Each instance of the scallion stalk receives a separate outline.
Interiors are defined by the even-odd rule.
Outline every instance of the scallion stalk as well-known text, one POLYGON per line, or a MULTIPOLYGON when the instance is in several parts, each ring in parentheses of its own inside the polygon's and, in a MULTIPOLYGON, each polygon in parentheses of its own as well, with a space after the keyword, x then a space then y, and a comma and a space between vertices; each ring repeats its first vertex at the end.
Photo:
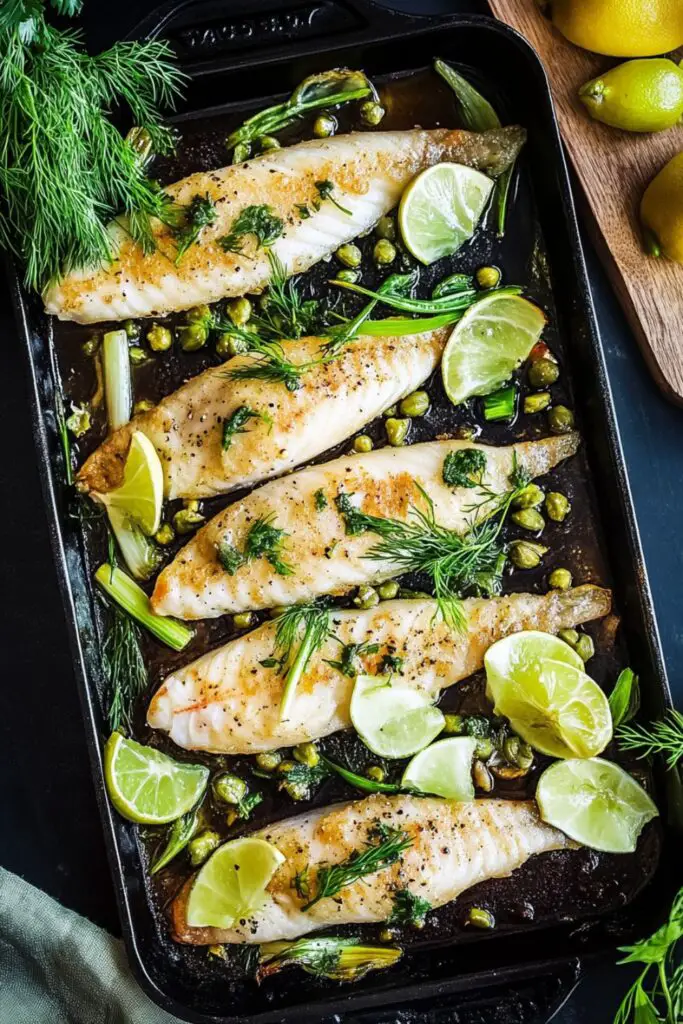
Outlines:
POLYGON ((126 424, 130 419, 132 403, 132 387, 128 340, 125 330, 116 330, 105 334, 103 341, 103 353, 105 396, 109 428, 113 431, 126 424))
POLYGON ((95 579, 105 592, 111 598, 129 615, 158 639, 174 650, 179 651, 185 648, 194 635, 192 630, 176 620, 157 615, 151 610, 149 599, 145 593, 131 577, 121 570, 105 562, 96 570, 95 579))
POLYGON ((111 527, 127 567, 136 579, 148 580, 159 567, 162 555, 159 549, 153 542, 128 515, 115 507, 107 506, 107 513, 111 527))
POLYGON ((494 392, 484 397, 483 402, 483 409, 485 419, 490 422, 509 420, 513 418, 515 411, 517 390, 515 386, 511 385, 494 392))

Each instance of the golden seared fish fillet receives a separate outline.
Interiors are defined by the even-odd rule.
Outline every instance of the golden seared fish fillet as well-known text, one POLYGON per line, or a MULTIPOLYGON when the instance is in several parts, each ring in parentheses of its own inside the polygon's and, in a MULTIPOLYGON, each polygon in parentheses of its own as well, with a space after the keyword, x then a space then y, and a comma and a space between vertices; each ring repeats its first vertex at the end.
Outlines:
POLYGON ((241 254, 223 249, 219 240, 230 233, 240 213, 250 206, 268 206, 272 214, 281 219, 284 229, 271 248, 289 274, 300 273, 368 229, 397 204, 404 188, 418 172, 443 160, 465 164, 495 177, 513 163, 525 140, 524 128, 510 127, 479 134, 447 129, 357 133, 303 143, 271 152, 242 164, 194 174, 165 188, 177 205, 188 208, 195 196, 207 197, 215 203, 216 220, 202 230, 199 238, 176 264, 177 247, 173 232, 157 220, 153 227, 156 249, 146 255, 122 224, 112 223, 109 228, 116 256, 110 265, 75 271, 49 286, 44 294, 45 310, 61 319, 87 323, 162 315, 224 298, 262 290, 268 283, 272 269, 265 250, 249 243, 241 254), (337 205, 322 197, 315 183, 330 182, 337 205))
MULTIPOLYGON (((349 536, 345 518, 335 503, 340 495, 367 514, 408 521, 414 506, 425 507, 419 486, 433 502, 436 520, 442 526, 465 534, 475 516, 471 506, 487 497, 481 488, 452 488, 443 481, 443 464, 448 453, 475 447, 486 456, 483 486, 499 495, 511 489, 510 476, 516 464, 534 477, 542 475, 578 450, 579 434, 570 434, 498 448, 461 441, 440 441, 351 455, 305 469, 264 485, 222 511, 203 527, 158 576, 152 597, 152 607, 156 613, 187 619, 213 618, 228 613, 298 603, 322 594, 339 593, 370 580, 388 579, 401 569, 391 561, 375 561, 367 557, 380 538, 371 531, 349 536), (270 556, 242 559, 271 541, 270 556)), ((490 503, 481 508, 490 513, 490 503)))
MULTIPOLYGON (((360 337, 343 349, 339 357, 302 375, 302 387, 291 392, 280 382, 229 379, 230 371, 249 360, 250 356, 238 356, 193 378, 149 411, 135 416, 131 422, 113 433, 86 461, 78 476, 78 487, 97 494, 119 486, 133 431, 141 431, 154 443, 163 467, 166 498, 201 498, 233 490, 285 472, 342 441, 422 383, 436 367, 451 327, 432 332, 395 337, 360 337), (223 445, 224 424, 244 407, 257 415, 249 418, 240 432, 233 433, 228 448, 223 445)), ((300 364, 319 358, 321 338, 307 338, 282 343, 288 360, 300 364)))
POLYGON ((284 678, 278 668, 263 665, 274 654, 276 623, 271 621, 171 673, 155 694, 148 709, 147 723, 167 733, 182 748, 228 754, 250 754, 315 740, 351 725, 349 707, 355 680, 329 664, 340 659, 342 645, 377 645, 377 653, 361 654, 357 660, 357 672, 380 674, 386 654, 401 659, 400 684, 422 689, 434 699, 445 689, 482 668, 485 651, 496 641, 519 630, 534 629, 552 633, 607 615, 611 606, 611 592, 588 584, 565 592, 553 591, 545 595, 517 594, 489 599, 467 599, 462 603, 467 623, 467 633, 455 636, 438 614, 434 600, 390 600, 366 611, 334 610, 330 620, 331 636, 312 657, 298 687, 289 718, 279 720, 284 678))
POLYGON ((437 907, 452 901, 465 890, 488 879, 508 876, 535 854, 576 846, 563 833, 541 821, 534 801, 482 799, 467 803, 406 795, 374 795, 362 800, 313 811, 258 831, 255 835, 275 845, 286 858, 269 883, 266 902, 260 911, 229 929, 189 927, 185 914, 191 879, 183 888, 171 907, 174 937, 181 942, 197 944, 234 943, 258 943, 295 938, 329 926, 383 922, 391 916, 396 892, 406 889, 437 907), (315 894, 317 873, 323 867, 339 864, 374 842, 378 824, 401 831, 412 843, 395 863, 341 889, 336 896, 323 898, 308 910, 293 884, 296 875, 307 870, 311 894, 315 894))

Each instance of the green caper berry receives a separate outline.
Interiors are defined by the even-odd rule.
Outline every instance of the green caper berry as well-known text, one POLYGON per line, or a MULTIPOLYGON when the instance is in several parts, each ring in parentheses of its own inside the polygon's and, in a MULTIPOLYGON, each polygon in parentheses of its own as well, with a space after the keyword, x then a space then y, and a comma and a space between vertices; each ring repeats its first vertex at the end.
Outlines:
POLYGON ((255 762, 258 768, 264 771, 269 772, 275 771, 282 761, 282 754, 278 751, 271 751, 257 754, 255 758, 255 762))
POLYGON ((395 404, 391 406, 383 412, 382 416, 389 418, 396 417, 398 412, 398 405, 395 404))
POLYGON ((466 922, 467 925, 481 929, 491 929, 495 927, 495 919, 492 913, 484 908, 472 907, 469 911, 466 922))
POLYGON ((183 499, 183 508, 188 509, 194 512, 200 511, 200 501, 197 499, 183 499))
POLYGON ((363 609, 368 609, 378 605, 380 598, 376 589, 366 584, 362 584, 358 589, 358 593, 353 600, 353 604, 357 607, 363 609))
POLYGON ((477 740, 475 751, 475 755, 479 760, 484 761, 488 760, 491 756, 493 752, 493 744, 491 740, 487 738, 481 738, 477 740))
POLYGON ((234 148, 232 161, 234 165, 246 161, 249 157, 251 152, 251 148, 249 144, 240 141, 234 148))
POLYGON ((528 371, 528 377, 529 383, 534 389, 542 390, 555 383, 559 377, 560 373, 557 363, 547 357, 545 357, 535 360, 530 364, 528 371))
POLYGON ((269 611, 269 617, 272 619, 276 619, 280 616, 287 610, 287 606, 276 606, 269 611))
POLYGON ((255 615, 251 612, 235 613, 232 618, 233 625, 238 629, 247 629, 251 627, 255 620, 255 615))
POLYGON ((572 587, 573 579, 571 572, 564 568, 557 568, 551 572, 548 578, 548 584, 551 589, 560 590, 568 590, 572 587))
POLYGON ((520 742, 516 757, 517 765, 522 769, 526 771, 531 767, 534 761, 534 754, 532 748, 526 742, 520 742))
POLYGON ((545 520, 539 511, 534 508, 523 508, 512 513, 511 520, 517 525, 524 529, 534 533, 541 532, 545 526, 545 520))
POLYGON ((492 776, 486 765, 481 760, 475 760, 473 764, 472 775, 475 786, 483 792, 491 792, 494 785, 494 781, 492 776))
POLYGON ((368 779, 378 782, 383 782, 386 776, 386 774, 382 767, 377 765, 374 765, 367 768, 366 775, 368 779))
POLYGON ((575 648, 579 640, 580 635, 577 630, 570 628, 566 628, 558 631, 558 637, 570 646, 570 647, 575 648))
POLYGON ((173 525, 177 533, 181 535, 187 534, 193 531, 196 527, 204 522, 205 518, 201 513, 193 511, 189 509, 180 509, 173 517, 173 525))
POLYGON ((335 254, 338 260, 345 266, 353 269, 359 267, 362 261, 362 254, 360 249, 356 246, 352 244, 346 244, 337 249, 335 254))
POLYGON ((381 122, 385 115, 386 111, 380 104, 374 101, 365 101, 360 108, 360 116, 363 123, 369 126, 376 126, 381 122))
POLYGON ((313 125, 313 135, 318 138, 323 138, 333 136, 337 129, 338 124, 336 118, 329 114, 321 114, 316 119, 313 125))
POLYGON ((503 743, 502 748, 503 755, 509 763, 516 765, 521 742, 518 736, 513 735, 506 738, 503 743))
POLYGON ((308 799, 309 795, 309 788, 303 783, 288 780, 281 784, 281 788, 295 801, 302 801, 308 799))
POLYGON ((154 404, 151 400, 147 399, 142 399, 135 402, 133 409, 134 414, 141 414, 145 412, 149 411, 154 408, 154 404))
POLYGON ((262 136, 259 140, 259 147, 261 152, 266 152, 279 149, 281 148, 281 144, 275 137, 269 136, 262 136))
POLYGON ((379 586, 377 589, 381 600, 393 600, 398 594, 400 588, 398 583, 394 581, 387 581, 379 586))
POLYGON ((206 304, 202 304, 188 309, 185 314, 185 319, 187 324, 196 323, 206 324, 211 318, 211 312, 210 307, 206 304))
POLYGON ((426 391, 416 391, 409 395, 400 402, 399 407, 399 411, 403 416, 412 417, 417 417, 425 415, 430 406, 430 398, 426 391))
POLYGON ((548 413, 548 425, 552 433, 557 434, 562 434, 567 433, 573 429, 574 425, 574 416, 571 410, 563 405, 558 405, 551 408, 548 413))
POLYGON ((353 440, 353 450, 357 453, 366 453, 373 450, 373 440, 367 435, 360 435, 353 440))
POLYGON ((201 349, 206 343, 208 336, 208 332, 206 326, 201 323, 193 323, 186 326, 180 327, 178 331, 179 341, 182 351, 187 352, 191 352, 201 349))
POLYGON ((124 322, 123 327, 129 340, 132 340, 138 338, 141 332, 140 324, 135 321, 129 319, 124 322))
POLYGON ((304 742, 294 747, 293 754, 294 758, 300 763, 310 767, 316 766, 320 762, 320 757, 316 745, 311 742, 304 742))
POLYGON ((536 483, 530 483, 519 492, 512 502, 513 508, 520 509, 535 508, 541 505, 545 496, 543 491, 536 483))
POLYGON ((139 346, 133 346, 129 348, 129 354, 130 362, 135 366, 140 365, 147 361, 148 356, 144 349, 139 346))
POLYGON ((226 803, 238 805, 245 796, 247 792, 247 785, 243 779, 229 772, 225 772, 218 776, 214 779, 212 788, 216 798, 226 803))
POLYGON ((82 348, 84 355, 88 356, 92 356, 98 351, 100 344, 100 337, 94 334, 83 343, 82 348))
POLYGON ((248 351, 248 344, 244 339, 232 336, 228 333, 224 333, 217 339, 215 348, 218 355, 225 358, 231 357, 248 351))
POLYGON ((547 392, 540 393, 529 395, 524 398, 523 409, 525 414, 534 414, 542 411, 548 408, 551 402, 551 395, 547 392))
POLYGON ((591 636, 587 634, 580 634, 578 641, 574 648, 576 652, 582 659, 585 663, 586 662, 595 655, 595 647, 594 642, 591 636))
POLYGON ((510 558, 514 566, 519 569, 534 569, 540 565, 542 557, 548 550, 548 548, 529 541, 519 540, 513 542, 510 546, 510 558))
POLYGON ((188 844, 188 852, 192 866, 198 866, 205 861, 208 857, 221 843, 221 838, 219 834, 214 831, 206 830, 193 838, 188 844))
POLYGON ((175 532, 169 523, 163 523, 156 533, 154 538, 156 542, 162 546, 166 546, 172 543, 175 538, 175 532))
POLYGON ((338 271, 336 275, 335 280, 347 283, 355 283, 360 279, 361 275, 359 271, 345 268, 338 271))
POLYGON ((491 289, 497 287, 501 279, 501 272, 496 266, 485 266, 478 269, 475 276, 478 284, 483 289, 491 289))
POLYGON ((389 265, 396 259, 397 253, 395 245, 387 239, 379 239, 375 245, 373 251, 373 258, 376 264, 380 266, 389 265))
POLYGON ((385 239, 393 242, 396 237, 396 225, 394 219, 391 217, 386 215, 381 217, 375 228, 375 232, 380 239, 385 239))
POLYGON ((444 732, 449 734, 460 735, 464 733, 464 717, 459 714, 444 714, 444 732))
POLYGON ((402 419, 391 417, 385 420, 385 427, 388 441, 391 446, 401 446, 405 444, 411 425, 411 421, 408 417, 402 419))
POLYGON ((457 427, 455 433, 457 438, 461 440, 474 440, 478 434, 478 428, 469 424, 462 424, 457 427))
POLYGON ((559 492, 549 492, 545 499, 545 510, 550 519, 557 522, 563 522, 569 514, 571 510, 571 505, 566 496, 559 492))
POLYGON ((228 315, 231 321, 237 326, 244 326, 250 319, 252 312, 252 305, 249 299, 242 297, 229 302, 227 308, 228 315))
POLYGON ((296 768, 296 763, 291 760, 282 760, 278 766, 278 773, 285 775, 293 769, 296 768))

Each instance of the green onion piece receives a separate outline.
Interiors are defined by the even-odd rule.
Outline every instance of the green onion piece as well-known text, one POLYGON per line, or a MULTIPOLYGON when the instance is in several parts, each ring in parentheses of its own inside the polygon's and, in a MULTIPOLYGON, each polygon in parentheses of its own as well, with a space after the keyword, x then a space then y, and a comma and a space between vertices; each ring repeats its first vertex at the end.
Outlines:
POLYGON ((432 331, 456 322, 461 319, 465 310, 450 312, 427 318, 391 318, 373 321, 367 321, 359 332, 359 336, 397 337, 432 331))
POLYGON ((198 826, 198 810, 195 808, 174 821, 171 826, 166 844, 151 866, 150 871, 151 875, 155 874, 173 860, 185 848, 196 831, 198 826))
POLYGON ((105 592, 129 615, 158 639, 174 650, 179 651, 185 648, 194 635, 193 631, 176 620, 157 615, 150 608, 149 598, 133 579, 124 572, 108 563, 104 563, 96 570, 95 579, 105 592))
POLYGON ((300 939, 295 941, 280 941, 261 945, 259 949, 259 962, 256 978, 260 981, 288 966, 296 966, 315 977, 347 982, 356 981, 372 971, 392 967, 400 958, 403 952, 399 947, 376 946, 362 946, 357 938, 317 937, 300 939))
POLYGON ((128 340, 124 329, 105 333, 103 341, 104 384, 108 423, 112 431, 126 424, 130 418, 132 402, 132 387, 128 340))
POLYGON ((118 508, 107 506, 107 513, 111 527, 127 567, 136 579, 145 580, 149 579, 159 567, 163 556, 159 549, 131 518, 118 508))
POLYGON ((483 406, 484 416, 486 420, 491 422, 509 420, 513 418, 515 412, 517 389, 512 385, 501 389, 486 396, 483 400, 483 406))
POLYGON ((357 774, 331 761, 324 757, 320 758, 325 766, 337 774, 347 782, 362 791, 370 793, 382 792, 389 793, 397 793, 401 792, 401 787, 397 784, 379 782, 357 774))

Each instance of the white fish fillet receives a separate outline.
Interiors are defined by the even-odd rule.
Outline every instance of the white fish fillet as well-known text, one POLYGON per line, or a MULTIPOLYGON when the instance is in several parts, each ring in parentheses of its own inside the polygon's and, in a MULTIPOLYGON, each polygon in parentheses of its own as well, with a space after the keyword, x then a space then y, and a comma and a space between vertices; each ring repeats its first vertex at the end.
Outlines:
POLYGON ((442 468, 448 452, 475 447, 486 454, 487 466, 482 483, 499 494, 510 489, 509 478, 516 462, 534 477, 542 475, 578 450, 579 434, 573 433, 499 448, 458 441, 439 441, 398 448, 388 447, 365 454, 347 456, 303 470, 264 485, 222 511, 203 527, 158 576, 151 601, 155 612, 187 619, 213 618, 222 614, 296 603, 327 593, 340 593, 373 579, 386 579, 398 573, 393 562, 375 562, 366 557, 379 538, 369 531, 356 536, 346 535, 344 520, 335 506, 335 497, 343 490, 367 514, 406 520, 421 498, 416 484, 420 485, 433 502, 437 523, 462 533, 470 527, 473 516, 471 505, 483 497, 479 488, 452 488, 443 483, 442 468), (224 542, 243 552, 249 530, 258 519, 273 516, 273 526, 286 532, 281 558, 293 568, 290 575, 280 575, 264 557, 249 561, 230 575, 218 561, 218 546, 224 542), (322 490, 328 504, 322 511, 316 511, 316 491, 322 490))
MULTIPOLYGON (((102 494, 121 484, 132 431, 142 431, 154 444, 163 467, 166 498, 202 498, 234 490, 280 474, 312 458, 343 440, 424 382, 437 365, 452 327, 437 331, 397 337, 360 337, 346 346, 337 359, 303 374, 301 388, 291 392, 280 382, 229 379, 229 372, 251 357, 240 356, 196 376, 149 411, 141 414, 115 432, 88 458, 78 475, 78 489, 102 494), (222 448, 223 424, 243 405, 269 419, 250 419, 242 432, 234 435, 227 451, 222 448)), ((298 365, 319 358, 321 338, 307 338, 282 343, 287 358, 298 365)))
POLYGON ((229 297, 262 290, 268 283, 271 267, 263 249, 246 248, 244 255, 223 251, 217 240, 229 233, 238 215, 249 205, 268 205, 284 222, 284 232, 271 248, 290 274, 305 271, 336 248, 369 229, 397 203, 404 188, 419 171, 442 161, 460 162, 496 176, 512 163, 526 139, 523 128, 511 127, 479 134, 447 129, 360 133, 307 142, 271 152, 243 164, 196 173, 165 189, 180 206, 187 207, 195 196, 209 196, 216 205, 216 222, 204 228, 198 242, 191 246, 176 266, 176 243, 170 230, 157 221, 153 229, 157 248, 146 256, 122 225, 113 222, 109 229, 116 257, 110 265, 71 272, 46 290, 43 297, 46 311, 63 319, 86 323, 156 316, 229 297), (335 199, 350 213, 345 213, 327 199, 316 213, 312 204, 321 198, 315 182, 332 181, 335 199), (305 220, 298 207, 304 205, 312 214, 305 220))
POLYGON ((396 891, 406 888, 436 908, 455 899, 463 891, 488 879, 508 876, 533 856, 548 851, 576 847, 564 834, 540 820, 535 802, 485 799, 462 803, 432 798, 375 795, 362 800, 314 811, 269 827, 255 834, 275 845, 286 858, 269 883, 266 905, 251 917, 229 929, 188 927, 184 915, 191 879, 171 906, 174 937, 181 942, 199 944, 230 943, 257 943, 296 938, 324 927, 381 922, 390 918, 396 891), (345 861, 352 853, 364 850, 379 822, 402 831, 414 841, 397 862, 342 889, 337 896, 321 900, 308 911, 301 910, 305 902, 292 885, 295 875, 308 869, 311 891, 315 892, 316 869, 345 861))
POLYGON ((342 644, 378 644, 378 652, 359 657, 359 671, 377 675, 386 653, 402 658, 400 684, 422 689, 435 700, 440 692, 482 668, 485 650, 498 639, 523 629, 537 629, 552 633, 607 615, 612 605, 610 591, 588 585, 564 592, 554 591, 545 595, 517 594, 489 599, 467 599, 463 603, 468 633, 456 637, 440 618, 433 600, 391 600, 367 611, 337 610, 331 618, 332 637, 314 654, 300 682, 290 716, 282 722, 278 713, 284 684, 279 669, 262 665, 274 653, 276 624, 272 621, 174 671, 163 683, 151 701, 146 720, 151 727, 165 731, 179 747, 228 754, 251 754, 314 740, 350 726, 349 705, 355 681, 331 666, 330 661, 339 660, 342 644))

